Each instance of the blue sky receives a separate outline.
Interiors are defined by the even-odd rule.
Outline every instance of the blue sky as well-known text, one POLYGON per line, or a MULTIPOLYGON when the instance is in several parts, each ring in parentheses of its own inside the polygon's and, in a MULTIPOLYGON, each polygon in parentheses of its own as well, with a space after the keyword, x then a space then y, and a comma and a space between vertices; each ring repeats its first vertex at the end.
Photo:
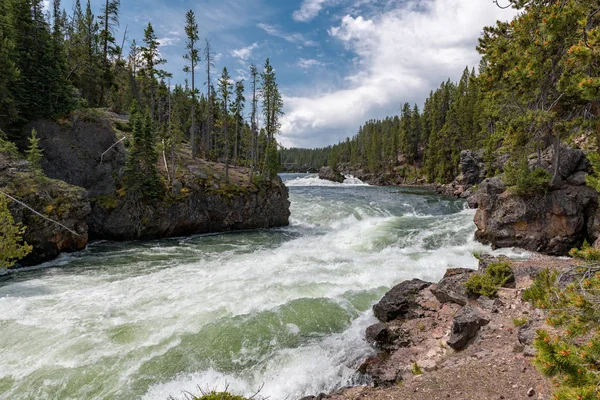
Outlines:
MULTIPOLYGON (((186 10, 193 9, 196 14, 201 37, 210 38, 216 57, 217 75, 225 65, 234 79, 247 79, 249 63, 261 65, 268 56, 275 68, 285 105, 280 142, 287 147, 316 147, 335 143, 355 134, 365 120, 397 114, 403 102, 422 104, 429 91, 448 78, 457 80, 465 66, 476 66, 480 59, 474 47, 484 26, 492 24, 499 19, 510 19, 515 13, 510 10, 501 10, 489 0, 195 0, 121 0, 121 21, 120 36, 128 25, 128 44, 134 38, 141 42, 144 27, 151 21, 161 43, 161 54, 169 61, 165 69, 174 74, 174 81, 182 83, 187 75, 182 72, 184 64, 184 22, 186 10)), ((102 0, 91 0, 95 14, 100 12, 102 0)), ((73 0, 63 0, 63 5, 70 12, 73 0)), ((206 81, 204 71, 199 71, 201 83, 206 81)))

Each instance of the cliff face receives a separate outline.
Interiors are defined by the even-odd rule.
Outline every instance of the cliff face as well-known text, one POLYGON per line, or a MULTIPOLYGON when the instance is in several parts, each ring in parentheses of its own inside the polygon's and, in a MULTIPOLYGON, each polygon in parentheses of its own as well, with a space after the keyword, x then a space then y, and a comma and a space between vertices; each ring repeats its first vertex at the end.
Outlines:
POLYGON ((270 182, 264 182, 257 187, 249 182, 236 181, 243 177, 238 169, 229 170, 232 178, 230 185, 224 182, 224 175, 218 172, 208 172, 216 170, 217 165, 201 167, 194 164, 187 166, 187 170, 176 183, 177 192, 168 199, 150 204, 143 204, 127 197, 120 199, 116 196, 106 196, 93 203, 93 208, 90 218, 90 230, 94 238, 124 240, 167 237, 216 232, 277 227, 288 225, 289 212, 288 189, 278 178, 270 182))
MULTIPOLYGON (((127 151, 120 139, 127 134, 118 128, 127 129, 127 121, 120 116, 102 111, 86 110, 77 114, 65 125, 44 121, 33 124, 41 139, 40 144, 44 150, 45 157, 42 166, 47 176, 84 187, 89 193, 91 209, 88 219, 90 237, 94 239, 124 240, 157 238, 247 229, 268 228, 288 225, 289 214, 288 190, 278 177, 271 181, 258 180, 250 182, 249 171, 243 168, 230 167, 230 181, 226 183, 224 165, 193 158, 183 151, 178 152, 176 178, 171 188, 165 187, 165 195, 157 200, 143 201, 131 196, 121 187, 121 180, 125 167, 127 151)), ((161 161, 159 171, 166 182, 167 178, 165 165, 161 161)))
POLYGON ((55 258, 62 252, 72 252, 84 249, 88 242, 88 228, 87 219, 90 212, 90 207, 85 190, 61 181, 47 178, 31 169, 28 162, 0 153, 0 190, 18 199, 49 218, 63 225, 77 233, 76 235, 37 215, 25 207, 15 202, 9 202, 9 208, 16 222, 19 222, 28 227, 24 236, 25 241, 33 247, 32 251, 25 259, 18 261, 21 265, 25 266, 38 264, 55 258))

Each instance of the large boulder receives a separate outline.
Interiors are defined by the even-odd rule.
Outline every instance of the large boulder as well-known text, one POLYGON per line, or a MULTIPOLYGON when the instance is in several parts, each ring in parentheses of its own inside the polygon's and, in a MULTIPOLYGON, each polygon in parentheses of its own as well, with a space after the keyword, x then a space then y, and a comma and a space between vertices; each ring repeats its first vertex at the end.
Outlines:
POLYGON ((433 294, 440 303, 455 303, 463 306, 467 304, 468 300, 468 296, 465 285, 467 280, 475 271, 470 269, 460 268, 447 269, 443 279, 438 283, 430 287, 430 289, 433 294))
POLYGON ((471 150, 463 150, 460 154, 460 167, 461 175, 457 180, 463 185, 476 185, 480 183, 484 180, 486 171, 485 168, 485 163, 483 159, 483 151, 481 150, 475 152, 471 150))
POLYGON ((27 161, 19 160, 0 153, 0 190, 15 198, 37 212, 44 215, 47 219, 41 217, 26 207, 14 201, 9 201, 9 210, 17 223, 22 223, 26 228, 24 240, 34 248, 29 255, 17 263, 22 266, 33 265, 52 260, 63 252, 73 252, 84 249, 88 242, 88 228, 87 219, 90 212, 90 207, 85 190, 58 180, 50 179, 32 169, 27 161))
POLYGON ((533 251, 554 255, 566 255, 571 248, 580 246, 589 235, 589 228, 592 224, 598 204, 598 193, 591 187, 564 185, 547 193, 531 196, 518 196, 508 192, 499 177, 484 180, 476 194, 469 199, 469 205, 478 207, 475 217, 477 227, 476 238, 483 243, 488 243, 495 247, 518 247, 533 251))
POLYGON ((418 296, 421 291, 432 284, 418 279, 414 279, 409 281, 405 281, 397 285, 384 295, 381 301, 373 306, 373 310, 376 317, 383 322, 388 322, 397 319, 409 319, 419 317, 421 306, 418 300, 418 296))
POLYGON ((333 182, 342 183, 344 182, 345 178, 342 174, 336 171, 335 171, 330 167, 322 167, 319 172, 319 179, 333 181, 333 182))
MULTIPOLYGON (((559 161, 558 172, 561 179, 566 180, 570 179, 577 183, 581 182, 581 177, 590 171, 591 166, 589 161, 582 150, 573 148, 563 145, 559 146, 559 161), (576 173, 577 177, 573 177, 576 173)), ((551 173, 554 173, 555 151, 554 146, 551 146, 541 153, 541 160, 539 163, 537 155, 532 156, 529 161, 530 168, 540 167, 551 173)))
POLYGON ((490 322, 490 318, 477 309, 471 306, 466 306, 459 310, 453 320, 451 331, 451 336, 447 343, 452 348, 456 350, 463 350, 477 334, 482 326, 486 325, 490 322))

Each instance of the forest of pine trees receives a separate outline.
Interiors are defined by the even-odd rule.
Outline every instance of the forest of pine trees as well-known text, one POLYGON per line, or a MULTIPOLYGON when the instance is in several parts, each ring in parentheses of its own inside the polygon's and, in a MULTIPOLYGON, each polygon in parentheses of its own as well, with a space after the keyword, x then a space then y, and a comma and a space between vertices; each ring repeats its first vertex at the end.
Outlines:
POLYGON ((186 53, 181 55, 185 60, 187 78, 184 85, 171 86, 171 73, 163 69, 166 62, 161 56, 157 36, 151 23, 146 26, 143 38, 129 39, 127 29, 121 29, 122 37, 115 37, 119 27, 120 0, 107 0, 97 15, 88 1, 84 4, 77 0, 70 14, 62 8, 60 0, 53 0, 49 10, 44 10, 42 0, 0 0, 0 118, 0 128, 13 141, 23 147, 31 132, 24 132, 24 125, 39 119, 64 119, 77 109, 92 108, 105 108, 118 113, 131 112, 130 137, 125 142, 129 148, 127 186, 151 195, 160 189, 156 169, 159 149, 174 171, 177 151, 188 151, 196 157, 250 168, 251 172, 271 177, 277 172, 276 139, 283 106, 274 71, 269 59, 261 69, 253 64, 250 68, 251 82, 233 82, 225 67, 217 79, 212 78, 215 71, 213 51, 209 40, 200 40, 196 18, 192 9, 181 18, 185 21, 186 53), (246 86, 251 94, 251 118, 245 118, 246 86), (207 67, 200 80, 208 82, 203 92, 198 84, 198 75, 202 66, 207 67), (260 111, 267 126, 259 130, 260 111))
POLYGON ((371 173, 386 172, 392 173, 401 165, 417 167, 431 181, 443 182, 452 180, 458 173, 459 157, 462 149, 479 148, 484 144, 485 138, 480 111, 482 97, 474 70, 465 70, 459 83, 445 82, 436 90, 431 92, 424 105, 422 111, 417 105, 403 104, 399 116, 389 117, 383 120, 370 120, 360 127, 356 135, 339 144, 320 149, 311 150, 303 149, 282 149, 280 156, 282 164, 306 166, 316 168, 325 165, 336 167, 343 164, 353 169, 365 169, 371 173))
POLYGON ((482 57, 478 71, 466 69, 457 84, 448 80, 429 95, 420 111, 417 106, 404 105, 399 116, 365 123, 354 137, 336 145, 314 150, 288 149, 282 151, 280 157, 283 164, 316 167, 343 164, 351 169, 362 169, 374 173, 398 171, 407 166, 419 168, 419 173, 430 182, 448 183, 457 176, 460 152, 464 149, 484 150, 488 175, 493 175, 495 162, 500 156, 510 155, 508 166, 515 177, 536 173, 528 168, 527 158, 556 143, 573 143, 575 139, 589 150, 598 150, 600 146, 600 11, 597 1, 587 0, 514 0, 510 4, 521 12, 512 22, 498 22, 496 26, 485 28, 477 49, 482 57))

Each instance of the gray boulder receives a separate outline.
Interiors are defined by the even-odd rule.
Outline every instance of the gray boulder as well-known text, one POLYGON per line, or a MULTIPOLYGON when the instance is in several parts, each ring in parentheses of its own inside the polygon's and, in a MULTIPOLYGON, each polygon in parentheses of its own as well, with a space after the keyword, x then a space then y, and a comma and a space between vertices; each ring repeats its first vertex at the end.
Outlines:
POLYGON ((468 300, 468 295, 466 291, 465 284, 467 280, 475 271, 470 269, 460 268, 456 268, 452 269, 448 269, 445 274, 444 278, 436 285, 432 285, 430 289, 432 293, 440 303, 455 303, 463 306, 467 304, 468 300))
POLYGON ((451 336, 447 343, 452 348, 456 350, 461 350, 467 347, 471 339, 475 338, 481 327, 487 325, 491 319, 478 310, 470 306, 466 306, 457 312, 454 318, 451 330, 451 336))
POLYGON ((414 279, 409 281, 405 281, 397 285, 384 295, 381 301, 373 306, 373 310, 376 317, 383 322, 388 322, 397 319, 411 319, 419 316, 420 305, 417 300, 418 295, 420 291, 430 286, 432 284, 418 279, 414 279))
POLYGON ((342 183, 344 182, 345 178, 342 174, 336 171, 335 171, 330 167, 322 167, 319 172, 319 179, 333 181, 333 182, 342 183))

